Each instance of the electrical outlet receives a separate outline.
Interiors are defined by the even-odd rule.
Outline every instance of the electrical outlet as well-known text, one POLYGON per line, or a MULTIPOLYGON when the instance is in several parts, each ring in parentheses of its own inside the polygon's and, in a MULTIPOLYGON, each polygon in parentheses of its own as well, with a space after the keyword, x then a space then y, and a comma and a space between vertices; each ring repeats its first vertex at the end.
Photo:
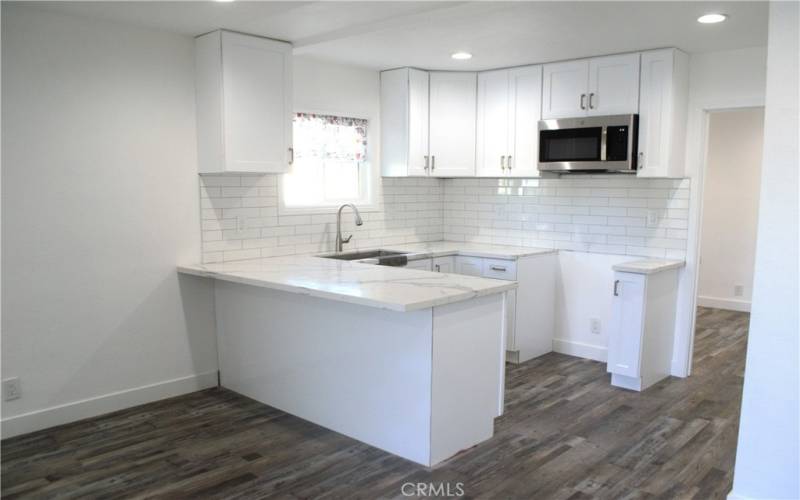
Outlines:
POLYGON ((590 330, 592 334, 597 334, 597 335, 601 334, 601 323, 600 319, 596 318, 590 318, 590 330))
POLYGON ((657 227, 659 223, 659 219, 658 214, 655 210, 648 210, 647 212, 646 223, 648 227, 657 227))
POLYGON ((738 297, 742 297, 743 295, 743 285, 742 285, 736 284, 738 285, 734 285, 734 296, 738 297))
POLYGON ((8 401, 20 398, 22 396, 20 382, 19 378, 16 377, 2 380, 2 396, 4 401, 8 401))

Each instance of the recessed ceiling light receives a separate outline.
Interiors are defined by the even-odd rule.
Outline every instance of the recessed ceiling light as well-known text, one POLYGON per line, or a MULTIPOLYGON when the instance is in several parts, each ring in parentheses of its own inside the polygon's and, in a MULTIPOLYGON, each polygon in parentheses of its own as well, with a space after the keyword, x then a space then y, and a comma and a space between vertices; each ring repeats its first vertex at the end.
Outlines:
POLYGON ((452 54, 451 53, 451 58, 457 60, 467 60, 472 58, 472 54, 467 52, 460 51, 452 54))
POLYGON ((724 14, 712 13, 698 17, 697 22, 704 24, 713 24, 722 22, 726 20, 728 16, 724 14))

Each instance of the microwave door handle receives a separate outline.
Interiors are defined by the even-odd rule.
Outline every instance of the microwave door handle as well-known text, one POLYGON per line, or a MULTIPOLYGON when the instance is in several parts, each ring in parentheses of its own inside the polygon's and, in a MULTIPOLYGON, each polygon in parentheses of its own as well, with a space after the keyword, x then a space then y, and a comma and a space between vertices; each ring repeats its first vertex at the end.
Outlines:
POLYGON ((601 134, 600 155, 600 161, 606 161, 607 157, 607 127, 603 125, 601 134))

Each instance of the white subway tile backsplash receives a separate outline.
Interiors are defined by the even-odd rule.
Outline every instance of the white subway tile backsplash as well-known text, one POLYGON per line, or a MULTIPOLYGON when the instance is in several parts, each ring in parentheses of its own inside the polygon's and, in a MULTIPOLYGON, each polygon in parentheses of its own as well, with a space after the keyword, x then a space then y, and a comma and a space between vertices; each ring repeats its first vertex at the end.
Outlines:
MULTIPOLYGON (((385 178, 380 181, 376 209, 362 212, 364 225, 356 227, 349 212, 343 221, 343 231, 355 235, 347 248, 351 249, 440 240, 501 244, 657 257, 684 258, 688 233, 689 179, 642 179, 625 176, 597 176, 593 175, 548 179, 479 179, 385 178), (648 215, 656 215, 657 225, 647 226, 648 215)), ((336 215, 327 211, 314 214, 280 215, 278 208, 278 175, 202 175, 200 179, 200 191, 203 262, 213 262, 304 253, 319 253, 334 250, 336 215)))

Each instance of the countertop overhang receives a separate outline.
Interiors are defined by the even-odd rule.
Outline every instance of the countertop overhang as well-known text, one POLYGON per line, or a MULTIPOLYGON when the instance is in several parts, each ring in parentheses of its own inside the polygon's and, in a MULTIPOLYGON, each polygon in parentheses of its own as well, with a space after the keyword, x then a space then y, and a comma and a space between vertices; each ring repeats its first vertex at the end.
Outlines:
POLYGON ((313 256, 301 255, 237 261, 224 263, 179 265, 177 270, 181 273, 312 296, 337 301, 403 312, 429 308, 511 290, 517 287, 516 281, 506 281, 453 274, 449 274, 336 260, 313 256))

